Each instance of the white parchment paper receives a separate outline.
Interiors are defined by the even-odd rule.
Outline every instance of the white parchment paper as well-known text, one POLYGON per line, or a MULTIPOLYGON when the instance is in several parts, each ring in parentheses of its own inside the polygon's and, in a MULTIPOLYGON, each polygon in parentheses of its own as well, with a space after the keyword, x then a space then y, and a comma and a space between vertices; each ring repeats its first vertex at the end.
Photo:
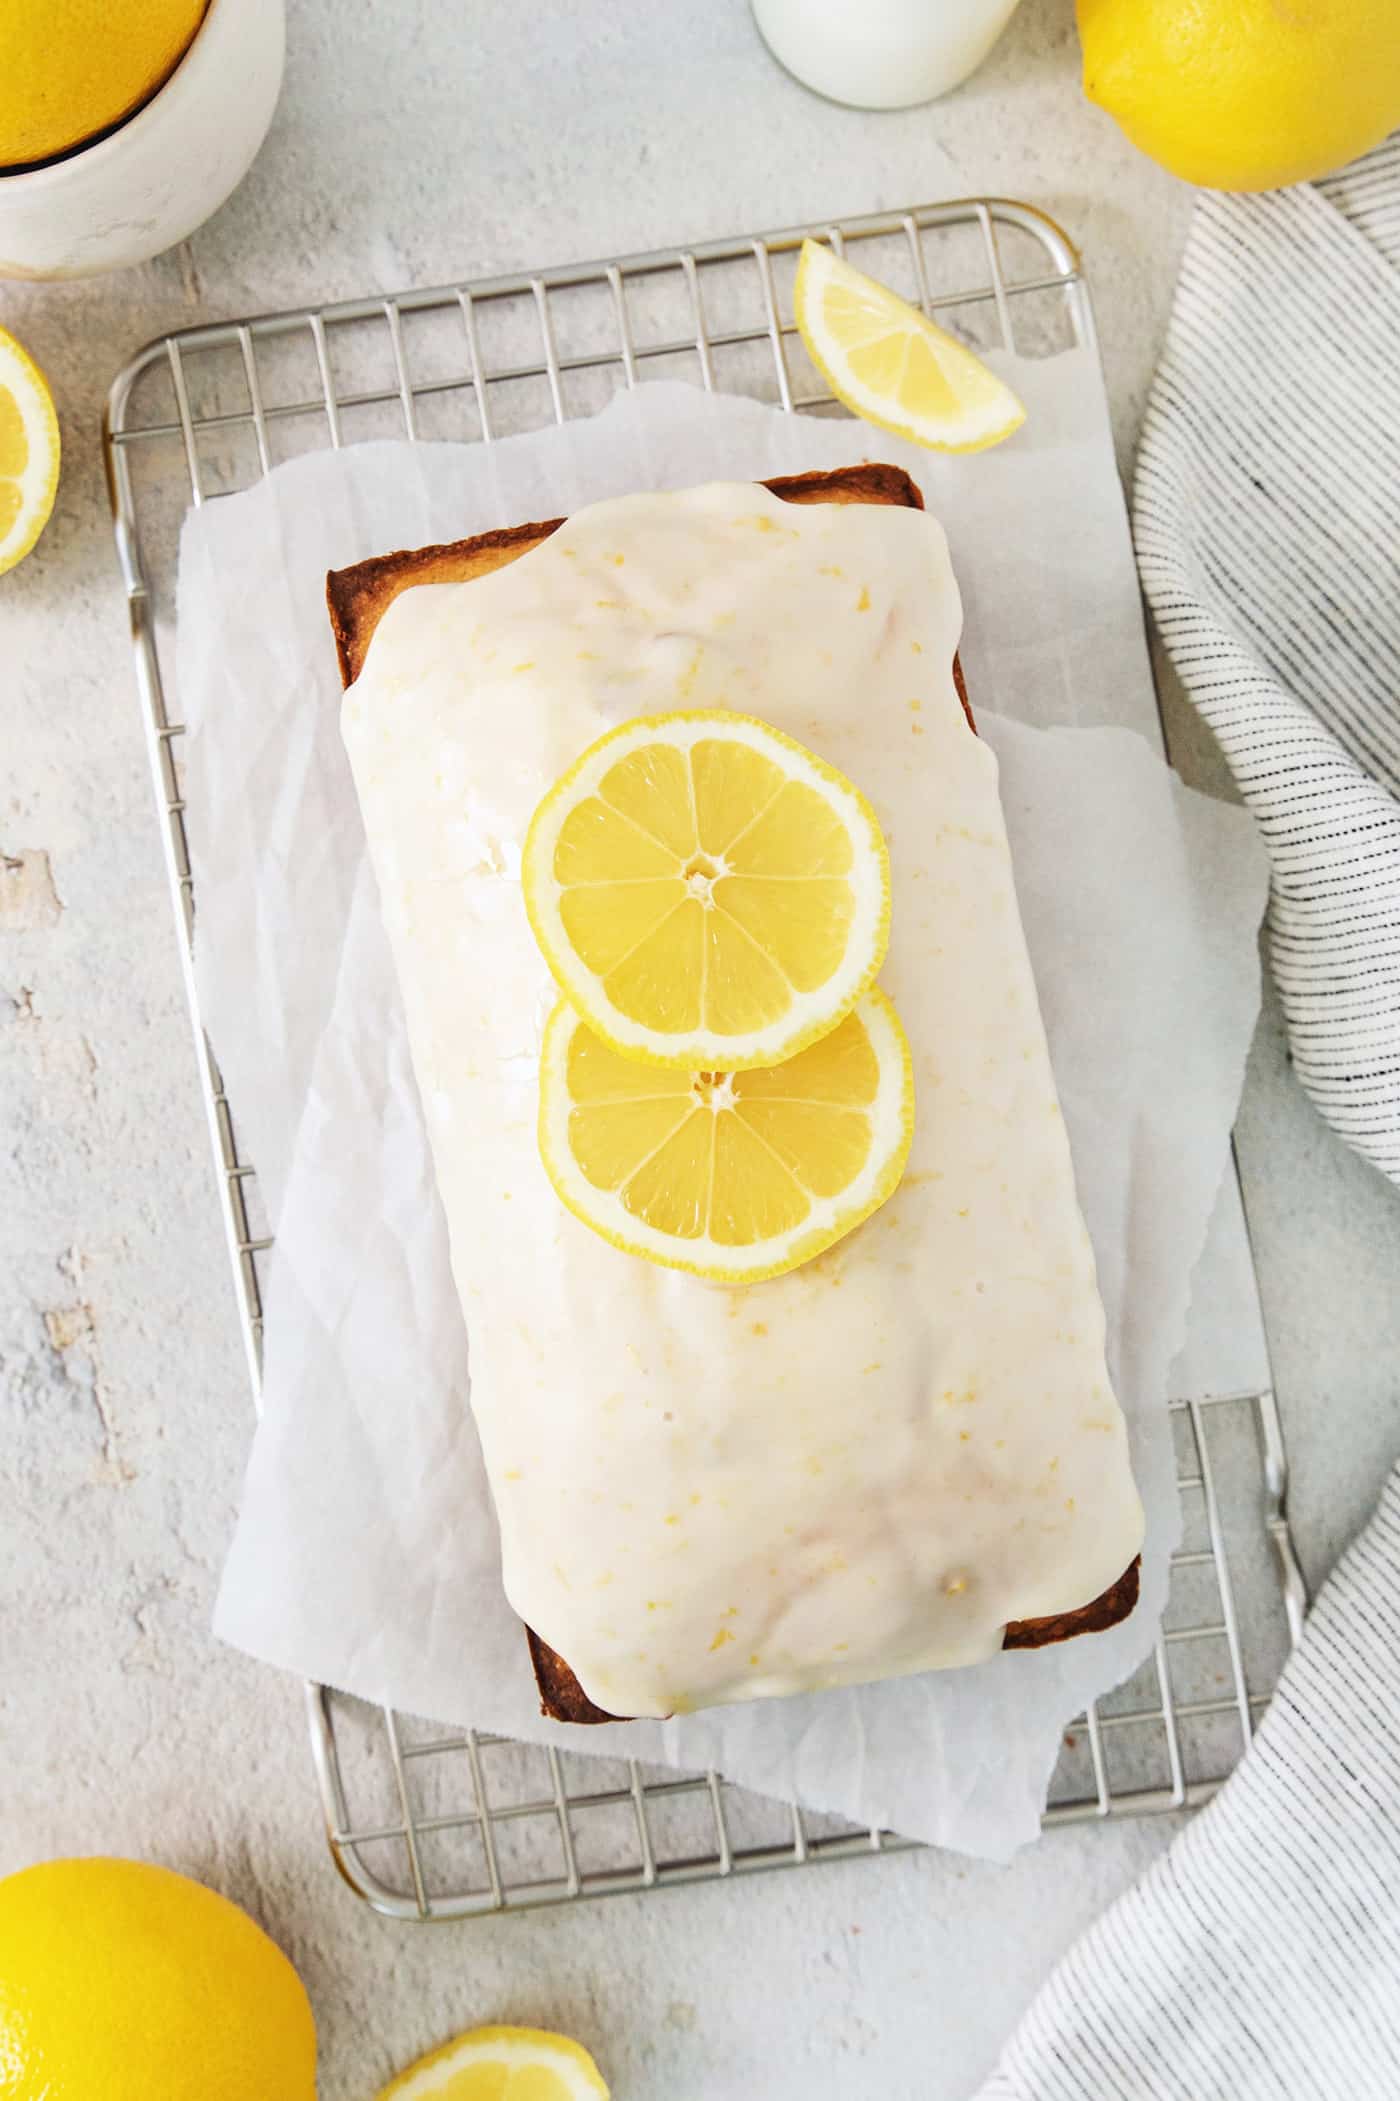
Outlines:
POLYGON ((484 447, 377 444, 295 460, 254 488, 190 515, 181 550, 177 676, 188 734, 186 791, 198 910, 196 965, 204 1016, 278 1236, 266 1297, 265 1404, 215 1617, 219 1634, 267 1661, 407 1711, 616 1756, 719 1769, 749 1787, 975 1853, 1002 1858, 1035 1834, 1064 1721, 1135 1668, 1152 1644, 1179 1522, 1165 1402, 1169 1367, 1184 1334, 1190 1274, 1207 1232, 1258 1002, 1256 939, 1266 872, 1247 817, 1183 791, 1139 735, 1027 725, 1152 721, 1135 574, 1101 408, 1060 360, 1015 369, 1031 418, 1016 441, 976 460, 934 460, 849 422, 806 420, 673 385, 642 388, 593 420, 484 447), (901 459, 947 525, 968 611, 963 658, 981 730, 996 747, 1024 917, 1109 1318, 1109 1361, 1128 1418, 1148 1522, 1141 1606, 1116 1630, 962 1671, 585 1732, 542 1721, 520 1627, 501 1594, 495 1529, 468 1404, 467 1354, 398 999, 337 721, 339 688, 323 603, 324 571, 370 554, 558 514, 626 490, 799 471, 870 457, 901 459))

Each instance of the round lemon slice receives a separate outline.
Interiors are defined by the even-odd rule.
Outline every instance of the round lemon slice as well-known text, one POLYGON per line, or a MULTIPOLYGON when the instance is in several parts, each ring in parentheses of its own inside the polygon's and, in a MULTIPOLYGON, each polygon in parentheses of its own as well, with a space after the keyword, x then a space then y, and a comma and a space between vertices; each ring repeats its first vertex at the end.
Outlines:
POLYGON ((0 575, 18 563, 32 549, 52 510, 58 479, 60 451, 59 429, 51 394, 37 365, 12 335, 0 328, 0 575))
POLYGON ((1026 412, 1017 395, 967 347, 881 284, 860 273, 826 246, 809 239, 803 242, 795 290, 795 318, 806 349, 838 399, 856 415, 926 447, 953 452, 975 452, 1001 442, 1024 423, 1026 412))
POLYGON ((589 2053, 577 2042, 555 2033, 521 2027, 493 2026, 468 2031, 407 2069, 382 2091, 377 2101, 463 2101, 608 2101, 609 2091, 589 2053))
POLYGON ((682 1069, 742 1069, 778 1063, 833 1028, 874 980, 888 943, 889 861, 879 825, 864 797, 835 769, 765 723, 727 711, 693 711, 639 718, 598 739, 545 797, 533 817, 522 856, 523 896, 533 931, 560 989, 599 1036, 629 1057, 682 1069))
POLYGON ((565 1000, 557 1006, 546 1028, 541 1064, 539 1141, 544 1166, 562 1202, 584 1223, 624 1251, 728 1285, 752 1282, 796 1268, 848 1233, 893 1193, 908 1157, 914 1117, 912 1061, 902 1025, 889 998, 872 987, 835 1030, 781 1064, 742 1071, 671 1072, 622 1057, 584 1024, 565 1000))

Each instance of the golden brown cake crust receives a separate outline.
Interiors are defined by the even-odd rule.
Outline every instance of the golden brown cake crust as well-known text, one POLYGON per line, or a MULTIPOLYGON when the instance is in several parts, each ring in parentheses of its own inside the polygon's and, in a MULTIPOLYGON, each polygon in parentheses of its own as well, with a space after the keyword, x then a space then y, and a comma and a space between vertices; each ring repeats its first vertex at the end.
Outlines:
MULTIPOLYGON (((565 520, 558 518, 477 535, 465 540, 388 553, 327 574, 326 596, 343 686, 358 677, 377 623, 400 592, 418 584, 464 582, 498 569, 543 543, 565 520)), ((909 475, 893 464, 866 464, 769 480, 763 485, 784 501, 799 503, 873 503, 923 509, 922 494, 909 475)), ((1110 1626, 1127 1617, 1137 1602, 1140 1564, 1136 1558, 1116 1583, 1090 1603, 1073 1611, 1008 1624, 1003 1643, 1004 1648, 1035 1648, 1110 1626)), ((561 1721, 586 1724, 620 1720, 589 1699, 570 1666, 531 1629, 525 1630, 545 1716, 561 1721)), ((976 730, 959 658, 955 655, 952 674, 970 726, 976 730)))
POLYGON ((553 1719, 579 1724, 596 1724, 622 1719, 597 1706, 586 1694, 570 1666, 527 1625, 525 1631, 540 1698, 542 1714, 553 1719))
POLYGON ((1140 1559, 1139 1555, 1112 1585, 1089 1603, 1072 1611, 1009 1623, 1005 1630, 1002 1645, 1004 1649, 1033 1648, 1050 1645, 1084 1633, 1102 1631, 1128 1617, 1137 1604, 1140 1584, 1140 1559))
MULTIPOLYGON (((1003 1649, 1028 1649, 1052 1645, 1085 1633, 1102 1631, 1126 1618, 1135 1607, 1139 1596, 1140 1557, 1136 1557, 1116 1582, 1085 1606, 1063 1613, 1008 1623, 1003 1635, 1003 1649)), ((528 1627, 527 1636, 544 1716, 578 1724, 593 1724, 622 1719, 598 1707, 587 1695, 569 1665, 528 1627)))
MULTIPOLYGON (((327 575, 327 600, 343 683, 348 686, 358 675, 376 625, 396 596, 414 584, 467 581, 510 563, 543 542, 566 521, 554 519, 481 534, 465 540, 384 554, 327 575)), ((858 466, 773 479, 764 484, 772 493, 789 502, 879 503, 922 510, 922 494, 907 472, 890 464, 869 463, 858 466)))

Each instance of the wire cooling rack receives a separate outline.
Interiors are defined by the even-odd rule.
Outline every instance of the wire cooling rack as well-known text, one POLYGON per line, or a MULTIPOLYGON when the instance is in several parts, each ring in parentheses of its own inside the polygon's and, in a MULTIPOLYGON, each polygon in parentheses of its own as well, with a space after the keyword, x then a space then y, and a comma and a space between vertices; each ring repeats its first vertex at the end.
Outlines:
MULTIPOLYGON (((485 441, 594 411, 637 380, 673 376, 813 414, 835 407, 797 341, 791 317, 796 254, 805 233, 826 239, 979 347, 1078 358, 1088 387, 1103 388, 1087 288, 1071 241, 1038 211, 1003 200, 969 200, 773 234, 186 330, 151 343, 117 376, 104 429, 116 529, 182 959, 252 1386, 258 1394, 262 1323, 261 1273, 269 1250, 253 1166, 240 1152, 233 1110, 204 1036, 188 950, 195 909, 181 791, 180 724, 167 709, 177 534, 185 508, 243 488, 294 455, 380 436, 485 441)), ((407 1919, 456 1917, 897 1849, 910 1842, 754 1796, 709 1773, 691 1775, 434 1726, 309 1686, 312 1749, 334 1859, 350 1884, 379 1911, 407 1919)), ((1137 1676, 1066 1729, 1046 1822, 1118 1817, 1196 1805, 1210 1796, 1236 1763, 1300 1625, 1305 1601, 1284 1515, 1285 1460, 1237 1177, 1197 1288, 1225 1298, 1251 1374, 1236 1390, 1181 1395, 1170 1404, 1185 1519, 1161 1639, 1137 1676)))

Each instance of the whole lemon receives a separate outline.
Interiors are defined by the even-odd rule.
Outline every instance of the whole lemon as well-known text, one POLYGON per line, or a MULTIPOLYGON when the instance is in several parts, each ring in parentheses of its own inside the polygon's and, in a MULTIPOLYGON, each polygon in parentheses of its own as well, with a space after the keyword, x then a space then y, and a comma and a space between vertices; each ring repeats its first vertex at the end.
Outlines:
POLYGON ((1230 190, 1261 190, 1315 178, 1348 162, 1380 141, 1400 120, 1400 13, 1395 0, 1077 0, 1085 94, 1111 114, 1137 147, 1190 183, 1230 190))
POLYGON ((204 0, 51 0, 0 0, 0 170, 61 154, 128 117, 164 82, 188 47, 206 10, 204 0))
POLYGON ((208 2101, 315 2101, 315 2024, 304 1989, 290 1963, 245 1912, 205 1887, 163 1868, 126 1860, 83 1857, 34 1866, 0 1881, 0 2091, 8 2101, 208 2101))

